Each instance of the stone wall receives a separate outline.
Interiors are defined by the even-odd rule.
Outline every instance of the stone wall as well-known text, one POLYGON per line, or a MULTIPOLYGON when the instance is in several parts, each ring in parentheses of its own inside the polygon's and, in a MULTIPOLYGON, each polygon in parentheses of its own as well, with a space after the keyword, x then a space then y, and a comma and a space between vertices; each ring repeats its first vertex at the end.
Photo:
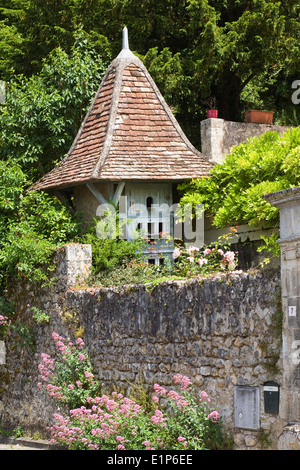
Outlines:
POLYGON ((282 427, 278 413, 264 413, 264 382, 274 380, 280 384, 281 373, 272 366, 279 360, 280 343, 276 335, 275 320, 280 310, 280 275, 276 272, 217 275, 204 279, 188 281, 169 281, 152 288, 143 285, 118 288, 80 288, 72 287, 66 275, 51 288, 35 288, 31 286, 14 286, 11 294, 16 302, 17 315, 15 319, 30 327, 34 333, 35 343, 32 350, 24 343, 24 339, 12 332, 5 339, 5 361, 0 364, 0 427, 11 429, 20 425, 26 429, 43 429, 51 424, 55 406, 38 388, 38 367, 41 353, 53 354, 54 348, 51 337, 53 331, 72 340, 76 335, 80 335, 88 348, 96 375, 106 389, 112 387, 127 389, 142 378, 146 386, 150 387, 156 382, 166 386, 171 384, 173 375, 179 373, 189 376, 199 392, 204 389, 212 398, 214 404, 220 410, 226 426, 234 437, 236 449, 260 448, 261 428, 270 433, 274 449, 282 427), (50 323, 38 324, 34 321, 30 310, 33 305, 51 315, 50 323), (250 402, 245 404, 241 398, 244 393, 254 391, 259 400, 254 403, 250 402), (257 418, 255 425, 248 419, 251 414, 257 418))
POLYGON ((268 131, 282 133, 288 130, 292 126, 282 126, 267 124, 250 123, 229 121, 223 119, 215 118, 201 121, 201 152, 211 160, 217 163, 221 162, 226 154, 230 153, 230 149, 234 146, 247 141, 249 138, 261 135, 268 131))

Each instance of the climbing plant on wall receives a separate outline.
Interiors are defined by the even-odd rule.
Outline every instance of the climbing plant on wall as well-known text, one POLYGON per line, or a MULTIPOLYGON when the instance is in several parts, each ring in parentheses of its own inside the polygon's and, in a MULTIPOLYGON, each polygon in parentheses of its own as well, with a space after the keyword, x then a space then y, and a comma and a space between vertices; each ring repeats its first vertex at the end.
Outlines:
POLYGON ((263 199, 263 195, 269 193, 300 185, 300 127, 288 131, 282 136, 275 132, 268 132, 260 137, 255 137, 246 142, 234 147, 232 151, 221 164, 216 165, 211 172, 211 177, 184 183, 180 187, 182 195, 182 203, 193 203, 204 204, 205 210, 212 216, 214 225, 219 228, 229 225, 250 224, 256 226, 263 224, 272 227, 277 226, 279 219, 279 210, 263 199))

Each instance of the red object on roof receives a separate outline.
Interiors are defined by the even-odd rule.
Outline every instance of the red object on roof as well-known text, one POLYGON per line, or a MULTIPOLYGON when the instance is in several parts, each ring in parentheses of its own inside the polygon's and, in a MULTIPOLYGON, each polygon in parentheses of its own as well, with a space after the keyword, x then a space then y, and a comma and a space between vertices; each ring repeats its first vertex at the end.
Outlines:
POLYGON ((32 186, 31 189, 44 189, 69 187, 89 182, 104 181, 179 181, 208 176, 213 164, 189 142, 142 62, 127 48, 123 48, 121 52, 108 68, 89 110, 69 151, 62 162, 32 186))

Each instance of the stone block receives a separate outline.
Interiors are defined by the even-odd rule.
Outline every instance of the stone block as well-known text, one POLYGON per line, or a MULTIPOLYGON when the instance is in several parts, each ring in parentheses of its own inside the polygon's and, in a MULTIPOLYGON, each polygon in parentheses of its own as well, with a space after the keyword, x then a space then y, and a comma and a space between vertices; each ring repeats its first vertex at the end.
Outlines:
POLYGON ((260 417, 260 409, 259 402, 260 398, 259 393, 259 387, 255 386, 236 386, 234 390, 234 399, 235 427, 239 428, 248 429, 259 429, 260 417))
POLYGON ((201 152, 211 160, 217 163, 221 163, 223 160, 226 154, 230 153, 233 146, 246 142, 253 137, 257 137, 263 135, 266 131, 277 132, 281 134, 291 128, 288 126, 282 126, 267 124, 252 123, 228 121, 218 118, 202 120, 201 123, 201 152))
POLYGON ((84 281, 91 273, 92 259, 92 249, 90 244, 76 244, 71 243, 63 246, 58 249, 56 254, 55 263, 57 267, 56 274, 62 284, 67 287, 71 287, 80 282, 84 281))
POLYGON ((2 363, 2 365, 6 364, 6 349, 4 341, 1 340, 0 343, 0 366, 2 363))
POLYGON ((292 424, 285 427, 278 440, 278 450, 300 450, 300 424, 298 423, 296 424, 292 424))

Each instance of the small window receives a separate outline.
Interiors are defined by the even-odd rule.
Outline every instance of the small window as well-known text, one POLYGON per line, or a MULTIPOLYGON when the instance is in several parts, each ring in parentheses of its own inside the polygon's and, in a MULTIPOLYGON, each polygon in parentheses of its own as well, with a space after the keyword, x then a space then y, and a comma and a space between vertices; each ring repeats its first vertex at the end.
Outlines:
POLYGON ((147 197, 146 203, 147 209, 150 209, 153 203, 153 199, 150 195, 149 197, 147 197))
POLYGON ((154 236, 155 234, 155 224, 150 222, 148 224, 148 236, 151 240, 153 234, 154 236))
POLYGON ((153 265, 155 265, 155 259, 154 258, 150 258, 149 260, 148 258, 148 264, 153 265))
POLYGON ((161 222, 159 222, 159 238, 162 238, 163 234, 163 223, 161 222))

